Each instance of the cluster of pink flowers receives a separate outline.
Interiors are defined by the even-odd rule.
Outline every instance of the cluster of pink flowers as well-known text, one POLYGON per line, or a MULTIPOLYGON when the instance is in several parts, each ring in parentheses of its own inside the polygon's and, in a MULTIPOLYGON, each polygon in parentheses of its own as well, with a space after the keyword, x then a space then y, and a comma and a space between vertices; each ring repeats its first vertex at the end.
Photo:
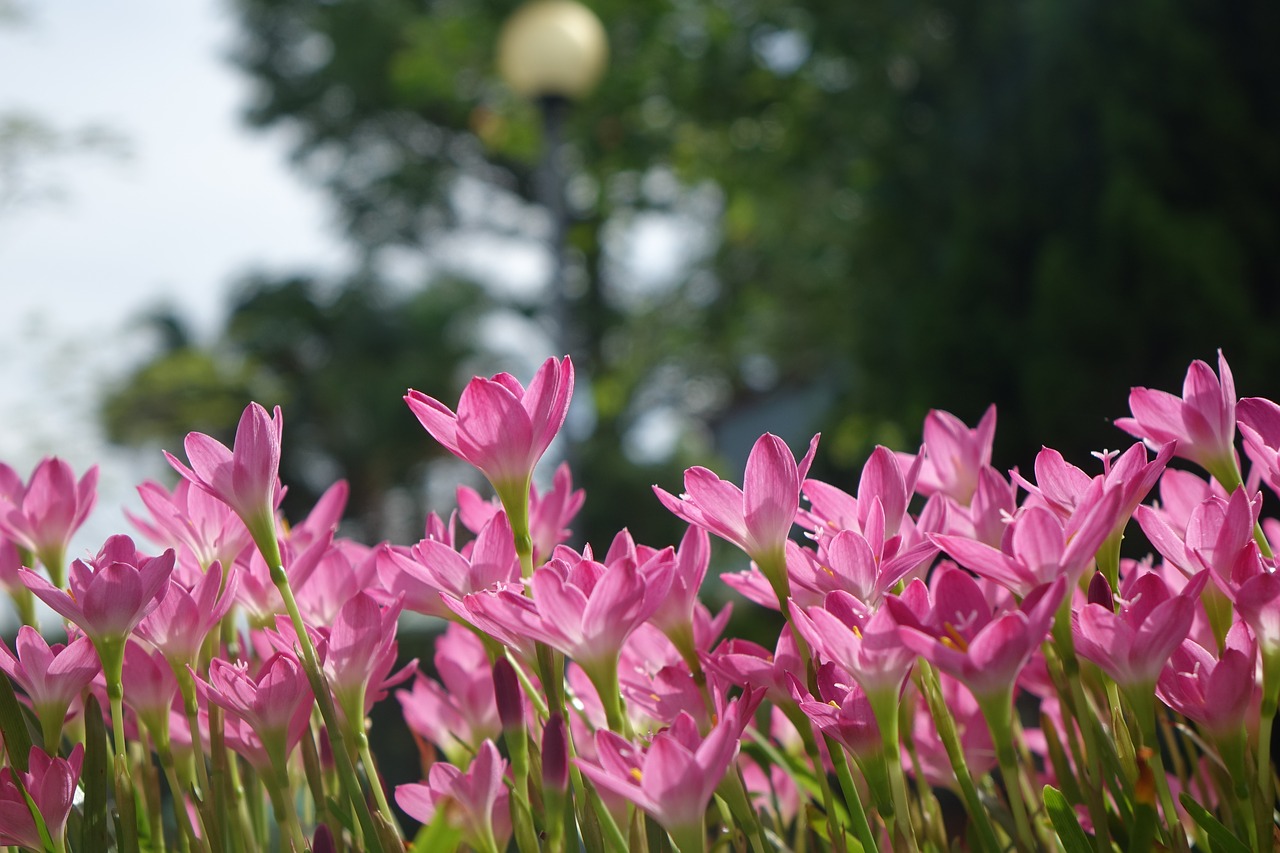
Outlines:
POLYGON ((1079 468, 1046 447, 1029 476, 992 467, 994 408, 973 429, 946 412, 930 412, 917 454, 875 448, 851 490, 807 477, 819 436, 798 461, 782 439, 766 434, 753 446, 741 488, 702 467, 687 470, 682 495, 655 486, 656 499, 690 526, 678 544, 650 548, 621 531, 603 548, 565 544, 584 497, 562 465, 546 491, 534 487, 533 472, 564 422, 574 386, 571 361, 548 359, 526 387, 507 374, 473 380, 455 410, 415 390, 405 400, 431 436, 489 478, 494 498, 460 487, 456 513, 427 518, 421 542, 367 546, 336 536, 347 490, 336 484, 306 518, 287 526, 279 516, 282 415, 251 404, 230 448, 193 432, 174 489, 147 482, 139 490, 150 517, 129 519, 160 553, 143 553, 128 535, 111 536, 95 555, 62 564, 70 537, 94 505, 95 472, 78 480, 61 460, 45 460, 27 482, 0 465, 0 577, 25 624, 0 656, 0 699, 0 843, 35 850, 401 850, 679 850, 1029 850, 1269 849, 1277 832, 1270 740, 1280 692, 1280 576, 1270 542, 1280 542, 1280 521, 1263 517, 1261 484, 1280 491, 1280 405, 1237 397, 1225 359, 1194 363, 1181 396, 1137 387, 1119 427, 1140 441, 1079 468), (385 790, 366 732, 369 709, 393 694, 423 754, 422 780, 385 790), (716 537, 729 544, 725 584, 783 625, 773 649, 726 635, 731 607, 713 612, 700 597, 716 537), (430 671, 397 662, 397 623, 406 611, 444 620, 430 671), (50 643, 38 630, 37 599, 65 621, 65 642, 50 643), (1122 554, 1121 540, 1140 529, 1154 551, 1138 560, 1122 554), (423 823, 416 840, 403 838, 402 815, 423 823))

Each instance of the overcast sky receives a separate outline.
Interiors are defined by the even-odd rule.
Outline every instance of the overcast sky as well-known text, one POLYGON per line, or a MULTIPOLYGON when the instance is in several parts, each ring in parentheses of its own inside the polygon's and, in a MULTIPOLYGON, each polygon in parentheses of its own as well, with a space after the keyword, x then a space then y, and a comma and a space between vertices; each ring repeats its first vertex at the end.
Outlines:
POLYGON ((304 186, 287 167, 285 139, 247 132, 238 117, 250 94, 247 83, 225 60, 234 25, 218 0, 27 0, 23 24, 0 27, 0 114, 33 113, 58 130, 72 132, 89 125, 104 125, 126 140, 129 157, 78 155, 46 159, 25 178, 38 190, 56 188, 61 198, 18 199, 0 210, 0 458, 26 476, 41 455, 56 453, 80 469, 103 462, 102 498, 84 547, 122 529, 119 502, 130 499, 137 474, 157 464, 103 448, 93 414, 95 390, 137 361, 147 347, 131 320, 148 307, 163 302, 175 306, 208 332, 223 313, 229 284, 251 268, 287 269, 341 265, 344 257, 320 193, 304 186))

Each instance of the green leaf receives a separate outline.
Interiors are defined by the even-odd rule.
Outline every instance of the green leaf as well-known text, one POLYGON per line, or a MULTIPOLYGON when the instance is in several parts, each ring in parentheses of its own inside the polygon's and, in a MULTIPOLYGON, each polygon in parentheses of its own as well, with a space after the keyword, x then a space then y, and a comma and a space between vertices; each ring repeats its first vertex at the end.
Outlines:
POLYGON ((1080 825, 1073 808, 1064 795, 1056 788, 1046 785, 1043 790, 1043 801, 1057 835, 1066 853, 1091 853, 1092 848, 1087 835, 1080 825))
POLYGON ((1230 830, 1200 804, 1184 792, 1179 797, 1180 802, 1197 824, 1208 836, 1211 849, 1217 853, 1248 853, 1249 847, 1238 839, 1230 830))
POLYGON ((0 728, 11 765, 21 772, 27 772, 29 755, 32 745, 32 740, 22 708, 17 700, 11 683, 7 675, 0 673, 0 728))
POLYGON ((84 718, 85 722, 85 749, 81 774, 81 786, 84 792, 84 798, 81 809, 83 815, 80 836, 80 849, 86 851, 106 850, 110 848, 108 837, 109 818, 108 813, 108 771, 110 755, 104 718, 98 700, 90 693, 85 702, 84 718))

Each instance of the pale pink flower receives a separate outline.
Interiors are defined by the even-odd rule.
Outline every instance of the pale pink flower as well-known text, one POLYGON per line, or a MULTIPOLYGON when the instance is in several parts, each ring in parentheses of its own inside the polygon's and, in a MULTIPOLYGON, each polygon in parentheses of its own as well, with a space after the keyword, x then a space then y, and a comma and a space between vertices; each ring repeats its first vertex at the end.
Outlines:
POLYGON ((536 570, 529 582, 533 597, 526 596, 514 585, 498 590, 492 597, 472 594, 463 603, 506 628, 506 633, 543 642, 578 662, 596 679, 606 667, 615 666, 621 647, 629 635, 655 612, 670 590, 675 555, 670 548, 657 552, 639 567, 626 560, 606 565, 561 546, 546 565, 536 570))
POLYGON ((1168 658, 1186 637, 1198 606, 1200 593, 1208 579, 1208 572, 1200 572, 1179 594, 1174 595, 1159 574, 1148 572, 1126 583, 1119 614, 1098 603, 1089 603, 1073 615, 1073 636, 1078 654, 1096 664, 1124 689, 1152 691, 1168 658))
POLYGON ((0 462, 0 532, 36 556, 50 574, 55 586, 62 586, 65 577, 64 566, 66 550, 73 535, 82 525, 96 502, 97 466, 92 466, 78 482, 66 461, 50 456, 37 464, 27 485, 6 465, 0 462))
POLYGON ((171 493, 155 482, 142 483, 137 490, 152 519, 151 523, 125 510, 125 515, 147 538, 163 547, 189 550, 202 569, 206 569, 215 562, 230 567, 251 542, 248 530, 226 503, 184 479, 178 481, 171 493))
POLYGON ((708 469, 693 466, 684 473, 685 493, 677 497, 656 486, 654 490, 661 502, 675 515, 720 537, 742 549, 762 570, 776 589, 785 582, 785 545, 798 512, 800 490, 815 453, 819 436, 814 436, 803 459, 798 463, 781 438, 766 433, 755 443, 748 459, 742 489, 720 478, 708 469))
POLYGON ((235 664, 216 658, 210 664, 208 678, 198 682, 201 691, 209 701, 223 708, 231 718, 241 721, 255 733, 273 768, 281 769, 307 729, 314 698, 309 682, 297 658, 286 652, 279 652, 261 663, 255 674, 243 663, 235 664))
POLYGON ((1218 376, 1204 361, 1196 360, 1190 365, 1184 381, 1182 398, 1163 391, 1139 387, 1131 389, 1129 404, 1133 417, 1115 419, 1116 426, 1145 441, 1155 450, 1169 442, 1177 442, 1176 455, 1197 463, 1216 477, 1226 468, 1233 468, 1235 464, 1234 441, 1236 422, 1236 395, 1233 376, 1220 349, 1218 355, 1218 376))
POLYGON ((509 522, 505 513, 500 511, 488 520, 463 555, 454 550, 449 543, 436 539, 424 539, 410 549, 384 545, 377 550, 377 568, 382 584, 391 595, 404 595, 404 607, 410 611, 451 619, 452 612, 442 600, 442 595, 458 599, 497 584, 520 579, 520 566, 509 522))
POLYGON ((372 704, 392 685, 407 678, 416 664, 416 659, 398 677, 390 675, 397 655, 396 630, 401 607, 398 601, 381 606, 369 592, 358 592, 338 612, 321 651, 324 670, 338 706, 350 722, 359 726, 372 704))
POLYGON ((411 730, 440 747, 451 761, 457 762, 480 746, 483 741, 497 736, 502 730, 495 699, 493 671, 483 645, 475 633, 455 623, 450 623, 436 641, 434 660, 439 683, 417 672, 411 689, 395 691, 405 720, 411 730))
POLYGON ((236 598, 239 585, 239 573, 232 571, 224 587, 221 565, 215 562, 190 591, 173 580, 169 580, 157 606, 141 620, 135 630, 138 636, 146 640, 159 650, 172 665, 179 668, 189 665, 195 668, 203 642, 229 611, 236 598))
POLYGON ((16 656, 0 638, 0 670, 9 676, 26 694, 44 730, 56 743, 69 709, 102 668, 90 638, 81 636, 65 644, 49 645, 40 633, 30 626, 21 626, 15 642, 16 656))
POLYGON ((431 766, 426 782, 398 785, 395 791, 396 802, 409 816, 425 824, 430 824, 442 809, 449 825, 462 832, 462 840, 476 850, 489 851, 505 849, 511 832, 511 820, 508 802, 509 795, 503 781, 507 764, 491 741, 486 740, 481 745, 474 760, 465 772, 450 764, 438 763, 431 766))
POLYGON ((655 734, 646 750, 607 730, 597 731, 595 741, 598 764, 576 759, 577 766, 596 786, 628 800, 645 811, 669 832, 681 847, 693 837, 702 838, 704 813, 714 792, 737 754, 742 732, 760 698, 749 693, 729 705, 718 724, 702 737, 692 716, 680 715, 670 728, 655 734))
MULTIPOLYGON (((922 494, 927 496, 937 493, 945 494, 961 506, 968 506, 978 486, 980 470, 990 465, 996 422, 996 410, 994 405, 987 409, 976 428, 970 429, 960 419, 945 411, 931 410, 924 421, 923 434, 924 446, 919 458, 923 460, 915 488, 922 494)), ((901 458, 913 463, 916 457, 901 453, 901 458)))
POLYGON ((89 561, 74 560, 70 568, 70 592, 57 588, 34 572, 26 570, 21 573, 21 579, 35 596, 69 621, 79 626, 101 652, 105 643, 120 643, 159 602, 175 563, 175 553, 171 549, 157 557, 149 558, 139 553, 128 536, 118 535, 109 538, 97 556, 89 561))
POLYGON ((14 780, 15 772, 41 815, 56 850, 63 849, 67 821, 77 790, 83 759, 83 744, 76 743, 67 759, 49 755, 38 747, 32 747, 29 755, 27 772, 18 771, 11 767, 0 768, 0 845, 10 845, 35 850, 46 849, 27 802, 14 780))
POLYGON ((571 359, 566 356, 563 360, 549 359, 540 367, 527 389, 510 374, 500 373, 488 379, 476 377, 463 390, 456 413, 434 398, 411 389, 404 399, 425 429, 450 452, 479 469, 505 500, 525 500, 533 470, 564 422, 572 396, 574 375, 571 359))
POLYGON ((169 462, 184 478, 225 503, 239 516, 261 549, 266 542, 275 543, 274 516, 279 488, 279 470, 282 434, 282 415, 278 405, 271 416, 256 401, 245 409, 238 424, 233 450, 204 433, 191 432, 185 439, 184 445, 191 468, 169 453, 164 453, 169 462))

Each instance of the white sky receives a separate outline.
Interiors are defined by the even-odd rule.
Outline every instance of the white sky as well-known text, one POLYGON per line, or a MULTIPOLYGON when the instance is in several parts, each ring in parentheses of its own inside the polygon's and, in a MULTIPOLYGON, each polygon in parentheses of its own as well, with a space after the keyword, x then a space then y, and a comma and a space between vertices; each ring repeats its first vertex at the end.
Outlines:
POLYGON ((28 110, 62 131, 101 123, 125 138, 131 153, 124 161, 86 155, 50 159, 36 173, 41 185, 55 185, 64 197, 0 209, 0 434, 0 457, 26 477, 40 456, 56 452, 80 471, 98 461, 103 467, 100 499, 89 528, 72 549, 77 554, 125 528, 119 504, 130 501, 139 472, 159 472, 163 460, 135 458, 102 445, 93 412, 97 387, 136 363, 148 346, 131 319, 161 301, 174 306, 206 332, 218 326, 231 282, 251 268, 288 269, 342 266, 345 255, 319 192, 307 188, 287 169, 285 140, 246 131, 238 117, 249 96, 247 80, 224 60, 234 29, 229 15, 217 0, 28 0, 24 24, 0 27, 0 115, 28 110))

